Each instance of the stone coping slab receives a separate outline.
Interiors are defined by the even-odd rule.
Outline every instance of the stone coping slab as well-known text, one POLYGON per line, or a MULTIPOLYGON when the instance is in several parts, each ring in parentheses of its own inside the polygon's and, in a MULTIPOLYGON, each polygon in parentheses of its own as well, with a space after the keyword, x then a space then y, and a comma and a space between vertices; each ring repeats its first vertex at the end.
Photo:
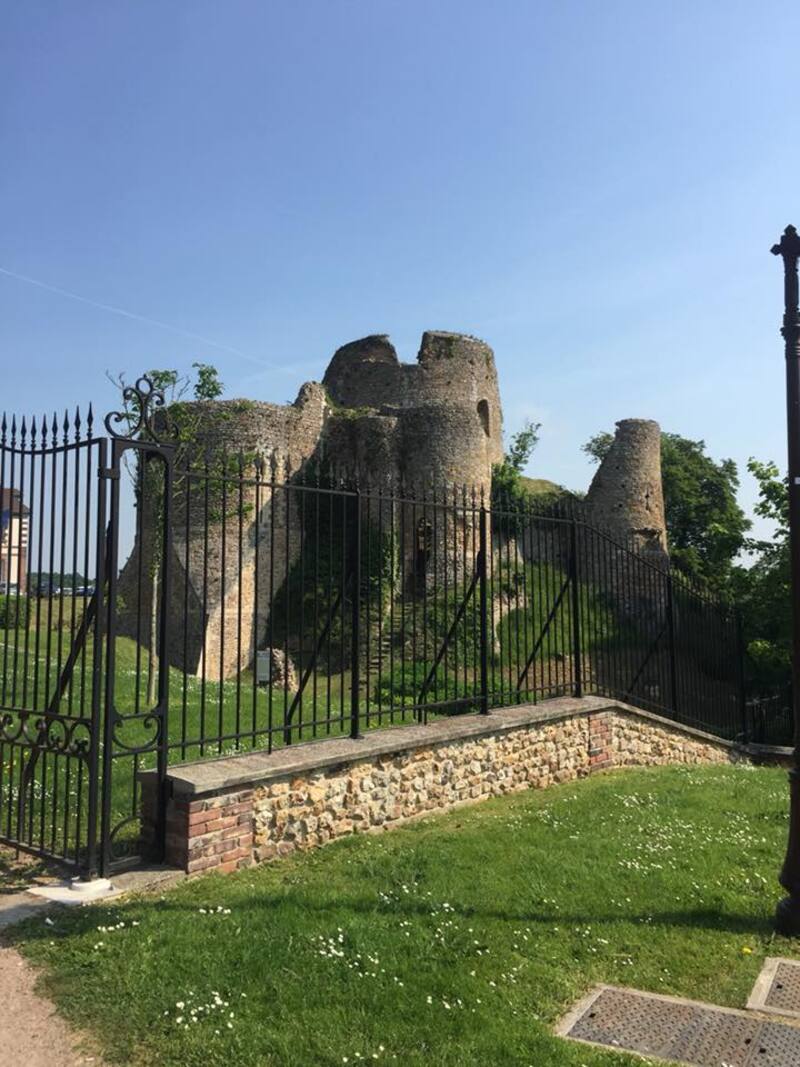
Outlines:
MULTIPOLYGON (((502 734, 522 727, 607 711, 623 712, 722 747, 733 748, 732 742, 618 700, 595 696, 554 698, 540 703, 493 710, 488 716, 478 714, 458 716, 424 725, 410 725, 371 730, 359 739, 336 738, 298 743, 274 751, 243 753, 173 766, 167 775, 174 797, 197 797, 223 790, 262 784, 286 777, 422 748, 428 748, 465 739, 502 734)), ((155 775, 154 771, 145 771, 140 776, 143 780, 155 775)))

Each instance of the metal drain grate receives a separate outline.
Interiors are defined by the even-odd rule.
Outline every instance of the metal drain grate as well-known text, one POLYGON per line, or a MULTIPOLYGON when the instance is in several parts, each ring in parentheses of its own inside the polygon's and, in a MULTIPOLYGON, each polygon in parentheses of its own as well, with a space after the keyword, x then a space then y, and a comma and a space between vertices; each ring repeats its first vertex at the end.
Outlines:
POLYGON ((657 1057, 697 1067, 796 1067, 800 1062, 800 1028, 783 1023, 764 1020, 747 1013, 686 1000, 601 985, 561 1021, 556 1032, 562 1036, 604 1047, 657 1057))
POLYGON ((767 958, 747 1004, 748 1009, 763 1011, 800 1019, 800 962, 781 958, 767 958))

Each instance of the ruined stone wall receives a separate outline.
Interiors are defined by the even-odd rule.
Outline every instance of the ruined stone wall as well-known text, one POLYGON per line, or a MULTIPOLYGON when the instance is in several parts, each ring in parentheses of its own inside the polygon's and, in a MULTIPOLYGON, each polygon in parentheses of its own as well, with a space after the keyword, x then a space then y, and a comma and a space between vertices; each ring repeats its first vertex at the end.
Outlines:
MULTIPOLYGON (((455 467, 458 483, 470 483, 480 477, 484 481, 487 469, 503 458, 502 413, 494 355, 487 343, 476 338, 454 333, 427 331, 423 336, 416 364, 402 364, 387 337, 376 335, 353 342, 337 350, 322 381, 334 404, 349 409, 373 409, 385 414, 401 414, 408 409, 422 409, 415 418, 427 418, 432 431, 442 420, 441 438, 450 452, 443 467, 455 467), (463 475, 459 466, 459 455, 484 465, 463 475), (462 414, 461 426, 448 425, 445 413, 458 408, 462 414), (480 438, 473 432, 476 427, 480 430, 480 438), (462 426, 469 426, 462 438, 462 426)), ((422 464, 415 477, 437 474, 436 464, 427 472, 422 464)))
MULTIPOLYGON (((668 623, 668 586, 664 576, 669 566, 661 468, 661 431, 657 422, 643 419, 626 419, 618 422, 612 444, 593 479, 585 503, 586 518, 590 524, 609 533, 613 541, 590 533, 596 551, 585 553, 584 578, 611 591, 617 614, 634 621, 643 638, 648 627, 647 641, 653 641, 668 623), (624 549, 633 549, 642 559, 631 562, 624 549)), ((651 656, 638 680, 645 689, 657 690, 663 686, 656 659, 651 656)))
MULTIPOLYGON (((254 489, 250 467, 255 456, 266 460, 265 480, 293 478, 312 463, 358 474, 362 484, 380 492, 428 492, 433 485, 469 485, 489 496, 492 465, 502 457, 502 419, 493 352, 483 341, 457 334, 425 333, 416 365, 402 365, 386 337, 368 337, 337 350, 322 385, 306 382, 292 406, 242 400, 181 404, 181 424, 192 428, 192 439, 181 447, 193 464, 197 476, 178 478, 173 509, 173 592, 171 602, 171 663, 212 680, 227 677, 251 663, 256 649, 264 646, 271 602, 299 557, 302 535, 297 513, 298 493, 280 488, 273 499, 268 484, 254 489), (239 494, 235 453, 245 453, 248 482, 239 494), (220 475, 226 450, 228 479, 220 475)), ((120 579, 120 631, 148 644, 154 517, 158 510, 144 500, 139 535, 120 579)), ((472 514, 455 525, 444 549, 431 554, 439 569, 457 577, 472 567, 478 543, 472 514)), ((406 531, 401 572, 410 576, 418 564, 415 523, 425 520, 422 512, 401 506, 394 518, 406 531)), ((434 583, 437 571, 432 565, 423 580, 434 583)))
MULTIPOLYGON (((387 337, 375 335, 344 345, 333 356, 322 384, 306 383, 291 406, 239 400, 183 404, 179 415, 194 436, 181 449, 192 460, 195 476, 178 476, 173 508, 173 590, 170 609, 171 663, 215 681, 250 665, 257 649, 264 647, 272 603, 300 555, 302 544, 297 492, 283 487, 301 471, 327 464, 358 475, 362 486, 378 493, 446 498, 445 487, 468 487, 465 507, 454 522, 453 512, 435 505, 399 504, 391 517, 397 532, 401 594, 414 595, 445 579, 455 584, 471 577, 479 544, 477 502, 490 500, 492 468, 503 456, 502 417, 493 350, 476 338, 446 332, 425 332, 415 364, 402 364, 387 337), (253 486, 252 463, 255 456, 267 463, 260 488, 253 486), (245 482, 240 494, 235 454, 246 454, 245 482), (268 483, 274 478, 281 486, 273 495, 268 483), (419 551, 430 540, 431 551, 419 551)), ((593 481, 585 505, 585 516, 623 543, 631 541, 660 566, 667 560, 660 472, 660 432, 656 423, 628 418, 618 424, 615 440, 593 481)), ((120 631, 148 644, 156 503, 143 499, 139 535, 120 579, 120 631)), ((520 556, 530 562, 540 560, 563 569, 567 564, 570 541, 569 525, 532 525, 520 538, 520 556)), ((638 610, 652 592, 627 585, 619 590, 629 610, 638 610)), ((489 546, 500 565, 503 545, 489 546)), ((361 514, 370 522, 369 506, 361 514)))
MULTIPOLYGON (((213 682, 250 665, 266 631, 270 602, 298 557, 301 546, 296 496, 284 487, 288 471, 300 469, 316 452, 328 408, 323 388, 313 383, 303 386, 294 405, 283 406, 241 400, 206 402, 183 406, 183 419, 197 428, 193 441, 180 447, 173 504, 172 592, 169 611, 170 663, 213 682), (256 487, 254 457, 266 460, 256 487), (239 468, 236 452, 246 453, 245 466, 239 468), (277 482, 274 501, 269 480, 277 482)), ((118 631, 149 646, 154 552, 160 502, 144 494, 138 505, 142 512, 133 549, 119 577, 118 631)))

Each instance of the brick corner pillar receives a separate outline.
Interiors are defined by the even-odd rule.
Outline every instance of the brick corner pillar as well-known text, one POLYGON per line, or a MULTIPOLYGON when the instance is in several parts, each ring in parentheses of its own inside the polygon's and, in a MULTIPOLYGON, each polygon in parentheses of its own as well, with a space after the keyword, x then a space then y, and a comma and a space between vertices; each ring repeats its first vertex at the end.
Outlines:
POLYGON ((606 711, 596 712, 588 714, 588 733, 589 773, 608 769, 614 766, 613 741, 613 711, 606 711))
MULTIPOLYGON (((225 873, 253 864, 254 817, 252 788, 233 792, 220 792, 199 796, 177 792, 167 802, 165 863, 178 868, 190 875, 215 870, 225 873)), ((156 775, 152 771, 141 774, 142 794, 143 840, 146 848, 149 839, 151 846, 156 812, 156 775)))

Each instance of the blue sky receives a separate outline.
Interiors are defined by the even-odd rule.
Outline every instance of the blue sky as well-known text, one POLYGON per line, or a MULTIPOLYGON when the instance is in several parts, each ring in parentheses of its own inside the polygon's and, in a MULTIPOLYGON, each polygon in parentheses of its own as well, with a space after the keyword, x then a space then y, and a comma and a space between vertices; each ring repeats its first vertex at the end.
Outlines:
MULTIPOLYGON (((115 399, 103 373, 213 362, 219 367, 227 393, 284 403, 307 378, 319 378, 337 345, 372 332, 389 332, 403 358, 413 360, 424 328, 477 333, 495 348, 509 432, 529 416, 544 424, 531 473, 585 489, 592 470, 579 448, 591 434, 631 415, 657 418, 665 429, 704 439, 714 457, 785 459, 780 265, 768 250, 790 220, 800 225, 800 144, 798 128, 800 6, 795 2, 545 2, 541 0, 367 0, 227 1, 42 0, 2 6, 0 24, 0 268, 141 316, 128 318, 0 273, 0 327, 4 408, 38 412, 90 400, 105 411, 115 399)), ((750 507, 756 488, 743 472, 742 502, 750 507)))

